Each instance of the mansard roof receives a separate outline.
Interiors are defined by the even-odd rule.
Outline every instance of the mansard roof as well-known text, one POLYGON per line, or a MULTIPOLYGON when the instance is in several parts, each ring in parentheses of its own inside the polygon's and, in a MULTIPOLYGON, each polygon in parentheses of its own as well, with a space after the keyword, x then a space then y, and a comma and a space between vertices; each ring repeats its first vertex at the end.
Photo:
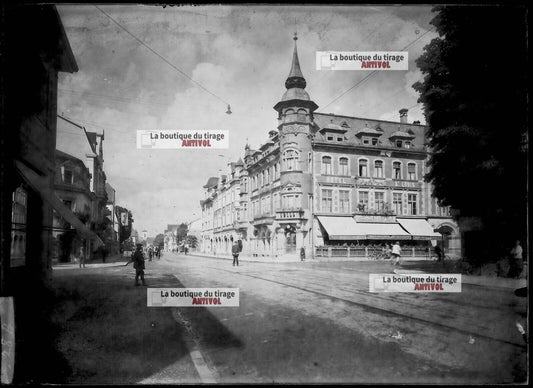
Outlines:
POLYGON ((417 124, 396 122, 338 115, 332 114, 318 113, 314 112, 314 123, 318 130, 315 134, 315 141, 322 142, 327 142, 326 138, 327 128, 333 124, 341 127, 348 131, 344 134, 346 141, 342 144, 351 145, 357 145, 362 144, 361 135, 366 134, 373 136, 380 136, 381 145, 386 146, 394 146, 392 139, 399 138, 412 141, 414 149, 423 148, 425 141, 425 136, 426 126, 417 124))

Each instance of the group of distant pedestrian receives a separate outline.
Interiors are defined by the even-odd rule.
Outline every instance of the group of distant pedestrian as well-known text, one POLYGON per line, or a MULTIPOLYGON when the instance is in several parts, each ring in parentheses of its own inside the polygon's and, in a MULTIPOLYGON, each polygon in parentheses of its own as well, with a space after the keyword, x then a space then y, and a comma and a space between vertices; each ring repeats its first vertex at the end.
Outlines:
POLYGON ((160 259, 161 255, 161 248, 160 246, 154 247, 151 246, 147 248, 147 249, 149 261, 152 261, 152 258, 155 258, 160 259))

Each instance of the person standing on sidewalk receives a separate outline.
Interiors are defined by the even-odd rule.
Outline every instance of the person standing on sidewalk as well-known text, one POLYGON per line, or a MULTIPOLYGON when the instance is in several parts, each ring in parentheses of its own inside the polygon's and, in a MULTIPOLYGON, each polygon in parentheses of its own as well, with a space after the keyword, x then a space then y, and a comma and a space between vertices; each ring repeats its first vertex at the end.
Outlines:
POLYGON ((234 241, 234 242, 232 246, 233 264, 234 267, 236 263, 237 266, 239 266, 238 257, 240 252, 240 248, 238 242, 239 241, 234 241))
POLYGON ((393 265, 399 265, 401 264, 400 260, 401 254, 401 248, 398 241, 392 246, 392 252, 391 252, 393 259, 397 259, 396 260, 393 265))
POLYGON ((508 277, 515 278, 519 277, 523 269, 523 250, 520 244, 520 240, 517 240, 513 248, 510 253, 510 266, 509 270, 508 277))
POLYGON ((139 277, 141 278, 142 284, 143 286, 147 286, 146 285, 144 277, 145 261, 142 244, 137 244, 136 250, 133 255, 132 259, 133 263, 133 265, 136 271, 135 280, 135 286, 139 286, 139 277))

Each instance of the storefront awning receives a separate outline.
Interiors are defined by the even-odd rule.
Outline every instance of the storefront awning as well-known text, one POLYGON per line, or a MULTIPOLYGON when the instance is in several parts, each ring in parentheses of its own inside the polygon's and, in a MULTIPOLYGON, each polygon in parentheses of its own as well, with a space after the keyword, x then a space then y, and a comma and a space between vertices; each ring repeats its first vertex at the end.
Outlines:
POLYGON ((40 194, 42 198, 52 206, 59 214, 62 217, 78 231, 82 237, 93 240, 95 249, 104 244, 102 241, 95 233, 85 226, 75 214, 68 208, 67 208, 50 187, 50 183, 48 179, 37 174, 31 169, 19 161, 15 161, 16 168, 29 185, 40 194))
POLYGON ((330 216, 317 216, 320 223, 325 230, 328 235, 330 240, 359 240, 367 238, 363 235, 358 233, 357 225, 354 219, 350 217, 330 216))
POLYGON ((351 217, 329 216, 317 216, 319 221, 329 236, 329 240, 393 240, 406 240, 411 239, 411 235, 404 230, 398 223, 369 222, 367 223, 357 222, 351 217))
POLYGON ((432 226, 424 219, 397 218, 398 223, 406 230, 410 233, 413 239, 424 240, 432 240, 439 239, 442 237, 440 233, 435 232, 432 226))
POLYGON ((386 223, 372 222, 364 223, 358 222, 357 226, 361 233, 365 235, 366 239, 381 240, 404 240, 411 239, 410 234, 405 231, 398 223, 386 223))

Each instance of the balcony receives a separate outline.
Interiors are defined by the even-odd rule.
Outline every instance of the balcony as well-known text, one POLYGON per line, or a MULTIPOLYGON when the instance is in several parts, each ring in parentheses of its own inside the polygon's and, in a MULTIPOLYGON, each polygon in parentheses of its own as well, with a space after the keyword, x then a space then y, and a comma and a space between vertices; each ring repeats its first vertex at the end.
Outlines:
POLYGON ((306 215, 304 210, 300 208, 296 209, 288 209, 280 210, 276 211, 276 215, 275 219, 278 221, 298 221, 307 219, 306 215))

